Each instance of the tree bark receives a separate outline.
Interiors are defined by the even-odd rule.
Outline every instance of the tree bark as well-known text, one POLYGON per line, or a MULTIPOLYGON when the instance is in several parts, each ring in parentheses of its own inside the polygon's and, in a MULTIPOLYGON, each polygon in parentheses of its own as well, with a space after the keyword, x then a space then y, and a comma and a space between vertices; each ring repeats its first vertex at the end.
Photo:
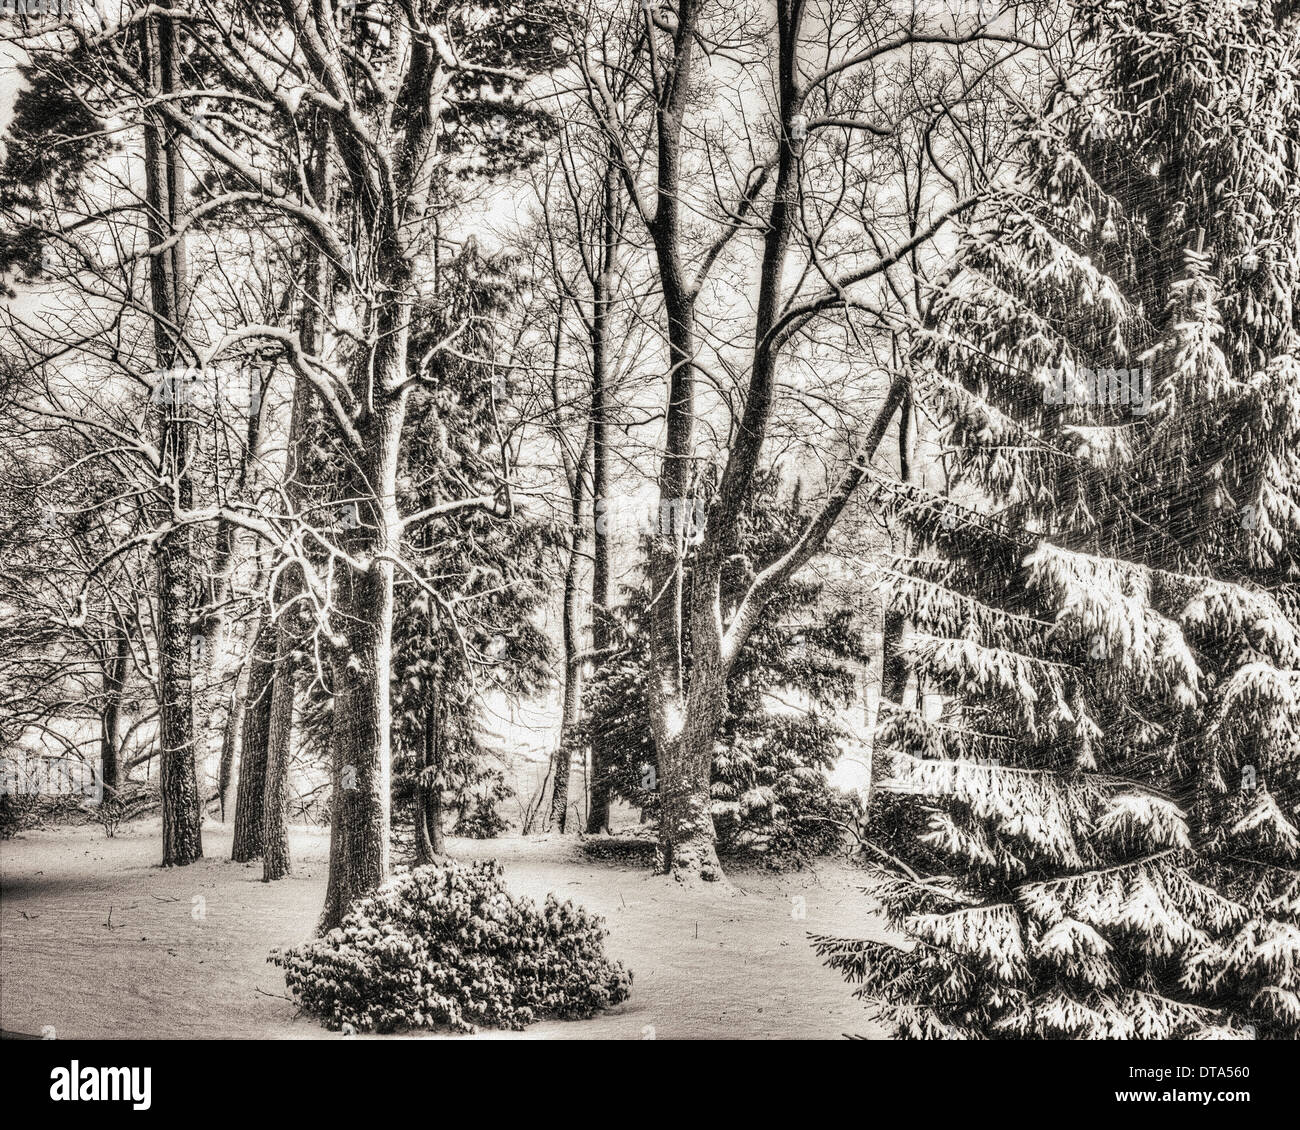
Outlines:
MULTIPOLYGON (((252 669, 259 641, 269 656, 269 649, 262 635, 265 618, 265 610, 250 632, 247 621, 241 619, 240 636, 242 659, 227 702, 218 782, 221 816, 225 820, 234 765, 240 754, 245 712, 252 690, 252 669)), ((258 356, 254 355, 249 371, 248 410, 242 455, 239 466, 239 493, 245 499, 254 498, 261 479, 262 404, 269 384, 258 356)), ((259 719, 256 732, 262 744, 258 758, 261 764, 259 772, 259 799, 261 794, 260 775, 264 772, 265 746, 268 731, 265 719, 259 719)), ((259 589, 265 575, 264 561, 258 560, 259 589)), ((231 551, 237 546, 238 531, 232 531, 231 551)), ((274 677, 263 665, 261 671, 263 679, 274 677)), ((283 309, 288 310, 290 292, 286 290, 283 309)), ((257 689, 258 695, 267 692, 267 684, 263 683, 257 689)), ((259 846, 246 858, 253 858, 261 850, 259 846)))
POLYGON ((194 686, 196 741, 196 768, 201 773, 214 754, 217 760, 217 792, 223 807, 221 765, 229 714, 230 693, 223 694, 223 687, 232 669, 231 663, 232 647, 226 633, 228 624, 225 607, 230 591, 231 576, 236 556, 237 529, 228 519, 220 518, 215 524, 212 560, 201 568, 201 553, 196 552, 195 567, 201 609, 195 617, 193 641, 200 645, 201 653, 192 657, 194 686))
POLYGON ((221 821, 226 822, 230 789, 233 777, 234 766, 239 752, 239 739, 244 713, 244 706, 248 691, 250 658, 246 657, 241 664, 230 692, 226 697, 221 742, 221 750, 218 775, 218 799, 221 821))
POLYGON ((352 901, 376 887, 386 877, 390 866, 390 738, 391 710, 389 686, 393 576, 391 563, 375 561, 367 573, 350 575, 342 581, 341 604, 349 628, 347 652, 334 661, 333 776, 332 826, 328 882, 321 930, 337 927, 352 901))
MULTIPOLYGON (((902 705, 908 681, 908 667, 903 656, 902 647, 907 628, 907 618, 890 606, 886 606, 882 620, 882 650, 881 695, 883 700, 902 705)), ((908 392, 904 396, 900 406, 898 429, 899 459, 899 478, 902 483, 912 483, 914 424, 912 395, 908 392)))
POLYGON ((420 768, 417 778, 415 805, 416 854, 418 863, 425 864, 434 862, 445 850, 442 826, 442 767, 441 744, 439 740, 439 689, 436 682, 431 690, 431 705, 425 716, 420 768))
MULTIPOLYGON (((689 716, 682 653, 682 563, 688 531, 685 520, 690 491, 695 408, 695 356, 694 300, 687 288, 676 253, 677 204, 663 193, 663 169, 655 238, 656 246, 674 250, 658 254, 668 323, 669 386, 665 452, 659 476, 659 508, 647 564, 652 592, 657 595, 650 614, 650 712, 658 763, 658 786, 661 791, 660 866, 676 875, 720 876, 712 846, 712 825, 708 815, 707 778, 702 785, 693 765, 699 750, 685 736, 689 716)), ((676 166, 675 154, 668 164, 676 166)))
POLYGON ((711 794, 710 790, 715 734, 722 717, 717 705, 725 700, 725 675, 716 664, 710 671, 692 672, 692 691, 701 708, 689 714, 679 736, 657 748, 660 802, 658 869, 683 881, 718 881, 724 878, 716 851, 716 835, 710 811, 711 794))
POLYGON ((566 831, 567 824, 573 743, 573 732, 581 717, 582 677, 579 572, 583 546, 585 479, 585 451, 575 471, 571 494, 571 530, 563 596, 562 629, 565 670, 561 725, 557 746, 553 758, 553 780, 550 824, 562 834, 566 831))
MULTIPOLYGON (((571 775, 573 740, 571 735, 581 718, 581 663, 566 643, 566 675, 563 695, 562 724, 554 760, 554 779, 552 795, 551 816, 551 825, 562 834, 566 833, 569 804, 569 787, 571 775)), ((566 604, 571 599, 566 591, 566 604)), ((565 636, 570 633, 566 625, 565 636)))
POLYGON ((292 613, 282 610, 275 628, 276 648, 271 689, 262 803, 263 833, 263 881, 270 882, 287 876, 291 870, 287 816, 288 794, 288 773, 296 698, 293 654, 292 613))
POLYGON ((201 831, 201 809, 195 758, 188 605, 190 591, 187 547, 170 534, 159 554, 159 667, 162 695, 159 730, 161 742, 160 786, 163 818, 164 866, 186 865, 202 856, 201 831))
MULTIPOLYGON (((611 152, 606 168, 602 220, 602 258, 593 293, 591 415, 593 431, 592 458, 592 492, 595 514, 608 517, 609 503, 610 418, 610 311, 617 283, 618 252, 623 230, 618 204, 619 188, 615 157, 611 152)), ((593 522, 593 561, 591 611, 592 648, 598 656, 608 655, 613 643, 612 607, 614 598, 612 582, 609 525, 607 520, 593 522)), ((595 835, 609 830, 611 790, 609 774, 616 752, 609 749, 609 735, 593 732, 591 742, 590 802, 586 831, 595 835)))
POLYGON ((101 756, 100 779, 102 787, 106 792, 116 792, 121 786, 121 776, 118 744, 123 690, 130 657, 130 639, 124 630, 118 629, 113 653, 108 658, 103 679, 103 696, 104 702, 101 719, 101 756))
POLYGON ((374 351, 374 408, 366 414, 356 472, 351 478, 353 498, 365 499, 360 525, 344 541, 354 559, 365 563, 365 569, 349 568, 338 580, 339 626, 344 638, 333 655, 333 798, 329 877, 320 930, 338 926, 352 901, 382 883, 390 868, 391 671, 394 563, 400 548, 401 528, 396 505, 396 479, 406 394, 403 388, 410 308, 396 302, 379 320, 374 351))
POLYGON ((255 638, 250 662, 243 720, 232 851, 232 861, 248 862, 261 857, 263 850, 264 825, 263 812, 267 751, 270 726, 276 650, 276 632, 268 611, 264 609, 255 638))
MULTIPOLYGON (((185 865, 202 857, 201 805, 196 766, 191 606, 196 590, 192 531, 186 524, 165 530, 157 545, 158 638, 157 642, 160 700, 160 783, 162 799, 164 865, 185 865)), ((162 376, 184 360, 180 342, 187 304, 183 237, 150 258, 150 281, 156 361, 163 395, 159 406, 160 516, 166 526, 178 512, 192 509, 193 425, 186 382, 162 376)), ((177 230, 185 192, 184 167, 177 138, 156 111, 146 113, 145 144, 147 223, 151 246, 159 246, 177 230)), ((165 96, 180 89, 179 54, 175 23, 167 16, 153 16, 140 21, 141 72, 148 85, 165 96)))
MULTIPOLYGON (((686 283, 680 241, 680 140, 699 5, 681 0, 674 46, 676 63, 657 109, 657 195, 654 219, 649 223, 668 322, 670 376, 665 453, 660 476, 661 519, 648 564, 655 601, 651 617, 651 715, 659 763, 661 865, 679 879, 720 878, 708 809, 713 740, 725 709, 726 680, 740 650, 775 591, 819 548, 857 483, 897 406, 898 387, 893 387, 862 451, 817 515, 809 521, 780 560, 762 570, 724 626, 721 587, 724 565, 736 551, 741 522, 761 460, 773 409, 784 314, 783 281, 798 204, 802 143, 794 128, 803 106, 797 57, 804 6, 796 0, 777 0, 777 86, 780 132, 772 199, 763 219, 763 253, 758 282, 751 367, 742 410, 699 541, 688 608, 683 609, 681 576, 688 494, 697 489, 690 476, 694 419, 695 305, 700 279, 686 283), (685 634, 690 638, 689 677, 682 655, 685 634)), ((755 201, 767 172, 747 188, 746 208, 755 201)))

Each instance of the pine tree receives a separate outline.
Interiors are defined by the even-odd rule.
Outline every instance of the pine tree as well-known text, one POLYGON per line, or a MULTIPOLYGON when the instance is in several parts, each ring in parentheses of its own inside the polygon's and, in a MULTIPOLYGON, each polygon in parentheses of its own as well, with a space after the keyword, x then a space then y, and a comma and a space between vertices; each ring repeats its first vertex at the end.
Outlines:
MULTIPOLYGON (((510 469, 501 464, 517 413, 508 368, 491 362, 505 351, 501 330, 519 281, 509 261, 484 257, 471 239, 461 253, 443 264, 436 297, 416 310, 411 336, 412 368, 419 364, 426 380, 412 394, 400 456, 399 499, 404 513, 425 516, 409 526, 403 548, 403 569, 396 582, 391 679, 394 823, 414 830, 414 858, 425 863, 441 853, 444 800, 457 810, 453 834, 489 838, 506 827, 496 807, 511 793, 483 738, 483 700, 492 691, 526 696, 541 689, 550 679, 551 644, 533 619, 546 597, 547 569, 561 536, 553 524, 515 505, 508 492, 510 469), (435 349, 461 326, 456 351, 435 349), (472 506, 458 504, 466 497, 483 500, 472 506)), ((315 683, 304 722, 309 744, 325 750, 333 705, 329 686, 315 683)))
MULTIPOLYGON (((861 635, 848 608, 832 606, 826 599, 823 580, 803 573, 783 586, 763 619, 742 648, 727 684, 728 707, 717 737, 711 773, 711 813, 720 853, 748 852, 775 866, 785 866, 834 849, 862 812, 855 795, 832 786, 827 777, 839 759, 846 732, 834 715, 856 696, 856 669, 864 660, 861 635), (797 709, 774 708, 774 696, 797 709)), ((648 581, 642 578, 620 610, 622 644, 597 669, 585 694, 588 722, 579 732, 589 738, 596 732, 614 756, 608 770, 614 794, 640 808, 646 818, 657 819, 660 781, 649 715, 648 581)), ((779 499, 779 474, 767 472, 742 523, 741 550, 724 574, 723 600, 737 601, 756 572, 784 552, 803 512, 797 488, 792 498, 779 499)), ((684 582, 688 591, 693 577, 693 555, 687 553, 684 582)))
POLYGON ((942 701, 941 711, 884 705, 876 751, 892 760, 878 817, 879 902, 915 947, 819 938, 815 944, 905 1038, 1294 1038, 1300 1030, 1300 587, 1300 23, 1286 5, 1212 0, 1076 4, 1081 64, 1024 130, 1019 173, 970 226, 924 355, 970 507, 882 481, 876 488, 918 534, 918 557, 894 563, 885 583, 918 630, 907 648, 921 703, 942 701))

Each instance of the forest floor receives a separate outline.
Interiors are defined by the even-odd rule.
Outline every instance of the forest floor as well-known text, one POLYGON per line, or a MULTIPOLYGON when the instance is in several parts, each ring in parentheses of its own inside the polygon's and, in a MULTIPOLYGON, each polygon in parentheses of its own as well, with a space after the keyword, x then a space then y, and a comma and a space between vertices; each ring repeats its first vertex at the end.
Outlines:
MULTIPOLYGON (((297 944, 311 935, 324 895, 329 835, 320 829, 295 828, 291 836, 295 874, 276 884, 261 883, 261 866, 230 863, 230 826, 207 822, 203 831, 206 858, 187 868, 161 869, 160 823, 155 819, 123 826, 112 840, 96 825, 36 829, 0 845, 0 1030, 39 1036, 50 1026, 58 1038, 340 1038, 299 1013, 286 995, 281 971, 265 961, 271 948, 297 944)), ((808 933, 884 939, 884 927, 869 911, 861 872, 843 860, 826 860, 811 869, 781 875, 758 869, 732 872, 733 891, 687 890, 627 863, 591 859, 573 836, 511 837, 485 841, 448 839, 448 851, 458 859, 498 858, 512 890, 541 901, 551 890, 606 918, 609 954, 633 970, 635 987, 627 1003, 587 1021, 537 1023, 522 1033, 483 1032, 477 1037, 632 1039, 655 1038, 837 1038, 847 1033, 881 1037, 843 979, 820 963, 807 940, 808 933)))

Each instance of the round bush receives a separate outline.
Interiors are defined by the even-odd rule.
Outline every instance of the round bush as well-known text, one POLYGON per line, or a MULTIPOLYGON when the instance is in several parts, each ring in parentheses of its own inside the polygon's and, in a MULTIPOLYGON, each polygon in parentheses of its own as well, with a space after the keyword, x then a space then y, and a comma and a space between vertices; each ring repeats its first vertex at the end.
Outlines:
POLYGON ((284 968, 287 986, 306 1011, 320 1017, 327 1027, 383 1032, 416 1027, 445 1027, 471 1033, 477 1023, 519 1029, 541 1018, 582 1018, 627 999, 632 973, 605 957, 603 920, 549 894, 540 912, 531 899, 513 897, 505 888, 501 865, 493 860, 463 864, 454 861, 401 872, 352 907, 340 927, 300 947, 273 951, 268 960, 284 968))

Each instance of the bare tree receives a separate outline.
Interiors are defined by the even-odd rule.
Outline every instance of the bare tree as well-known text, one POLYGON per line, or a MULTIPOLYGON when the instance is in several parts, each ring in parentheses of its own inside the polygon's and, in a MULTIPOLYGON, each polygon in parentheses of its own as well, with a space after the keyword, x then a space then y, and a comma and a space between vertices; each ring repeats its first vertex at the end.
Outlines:
POLYGON ((722 608, 720 584, 724 563, 739 550, 738 525, 774 427, 780 366, 810 329, 840 316, 849 335, 889 327, 889 314, 873 300, 885 274, 972 203, 950 198, 921 230, 886 247, 845 240, 840 207, 819 214, 810 201, 840 201, 846 177, 830 178, 837 165, 854 174, 850 152, 864 138, 887 136, 898 124, 876 116, 871 92, 887 63, 923 45, 1021 50, 1031 43, 1017 34, 974 26, 937 30, 880 19, 870 4, 850 3, 811 7, 803 0, 776 0, 770 28, 742 7, 715 0, 683 0, 672 7, 644 6, 634 50, 643 55, 653 112, 647 121, 625 116, 610 90, 625 64, 605 40, 587 40, 581 64, 588 99, 618 158, 626 189, 649 237, 664 308, 667 392, 659 484, 660 511, 648 565, 651 587, 651 715, 659 761, 661 867, 681 878, 720 878, 709 806, 709 776, 728 672, 772 594, 816 554, 859 484, 907 393, 904 371, 891 373, 879 408, 854 441, 847 460, 828 480, 823 502, 777 560, 754 564, 750 587, 733 607, 722 608), (708 339, 718 327, 701 311, 711 270, 734 243, 753 246, 757 264, 746 283, 754 289, 743 331, 749 343, 742 356, 708 339), (708 467, 697 445, 700 383, 727 384, 712 373, 709 354, 734 377, 716 465, 708 467), (739 92, 727 127, 703 94, 713 80, 739 92), (697 542, 691 602, 684 607, 681 565, 689 539, 697 542), (649 145, 654 172, 643 177, 637 155, 649 145), (713 234, 695 235, 705 215, 713 234), (715 481, 703 515, 706 480, 715 481))
MULTIPOLYGON (((561 731, 552 762, 551 824, 564 832, 571 803, 569 785, 575 730, 581 718, 583 667, 594 658, 607 654, 613 641, 612 532, 605 516, 609 506, 616 390, 632 343, 631 326, 616 317, 615 303, 635 297, 626 294, 622 258, 629 215, 620 173, 602 134, 570 120, 561 132, 554 167, 540 189, 539 223, 545 235, 543 271, 553 291, 550 397, 558 449, 568 495, 570 533, 563 584, 562 633, 565 657, 561 731), (571 344, 577 346, 575 393, 560 376, 571 344), (563 420, 571 413, 580 419, 580 443, 567 434, 563 420), (585 601, 580 590, 590 561, 590 597, 585 601)), ((591 786, 586 831, 604 831, 608 825, 610 792, 603 734, 591 733, 591 786)))

